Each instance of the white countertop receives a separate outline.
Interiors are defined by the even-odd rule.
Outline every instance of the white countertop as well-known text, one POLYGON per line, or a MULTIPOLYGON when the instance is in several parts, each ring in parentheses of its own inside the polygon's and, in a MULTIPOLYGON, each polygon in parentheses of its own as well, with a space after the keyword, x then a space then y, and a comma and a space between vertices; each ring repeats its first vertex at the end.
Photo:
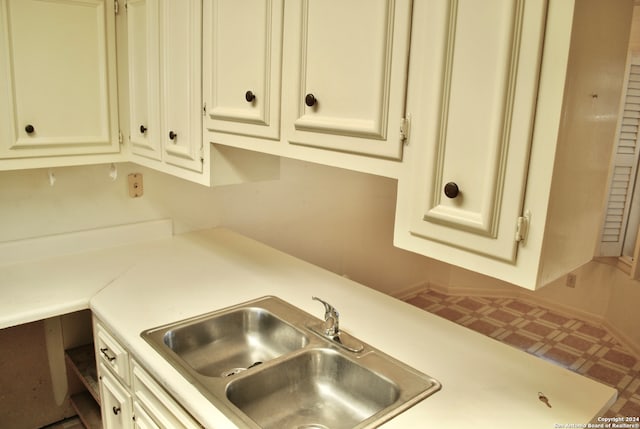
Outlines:
POLYGON ((90 298, 136 263, 157 240, 170 241, 172 236, 172 220, 159 220, 84 231, 0 243, 0 329, 48 318, 89 308, 90 298))
POLYGON ((322 316, 323 307, 311 299, 312 295, 321 297, 334 305, 341 312, 341 328, 373 346, 438 379, 443 389, 382 426, 386 428, 484 428, 511 427, 538 429, 553 428, 557 425, 587 423, 613 403, 617 392, 613 389, 390 297, 224 229, 214 229, 157 241, 138 249, 140 257, 91 299, 90 308, 144 367, 197 419, 208 428, 236 427, 139 336, 143 330, 233 305, 267 295, 275 295, 310 313, 322 316), (551 404, 551 409, 538 400, 538 392, 544 392, 551 404))

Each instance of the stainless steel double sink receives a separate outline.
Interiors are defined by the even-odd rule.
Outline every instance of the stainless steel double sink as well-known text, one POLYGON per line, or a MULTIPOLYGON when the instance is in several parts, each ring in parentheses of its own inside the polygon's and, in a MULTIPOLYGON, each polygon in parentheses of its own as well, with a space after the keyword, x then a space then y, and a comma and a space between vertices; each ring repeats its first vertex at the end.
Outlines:
POLYGON ((360 351, 352 352, 333 339, 318 333, 323 322, 298 308, 276 297, 267 296, 218 311, 144 331, 141 336, 218 408, 240 427, 256 428, 331 429, 376 427, 439 390, 442 386, 436 380, 343 332, 351 343, 356 342, 362 346, 360 351))

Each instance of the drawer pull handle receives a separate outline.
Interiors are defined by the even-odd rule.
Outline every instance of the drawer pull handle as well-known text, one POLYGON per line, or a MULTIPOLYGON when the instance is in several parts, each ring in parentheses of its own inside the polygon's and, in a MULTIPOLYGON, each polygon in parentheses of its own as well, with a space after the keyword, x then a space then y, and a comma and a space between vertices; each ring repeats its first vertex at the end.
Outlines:
POLYGON ((113 405, 112 410, 115 415, 118 415, 120 413, 121 409, 122 408, 114 406, 113 405))
POLYGON ((108 352, 109 350, 109 349, 105 347, 106 348, 100 348, 100 352, 104 355, 109 362, 116 360, 116 357, 114 356, 110 356, 108 352))

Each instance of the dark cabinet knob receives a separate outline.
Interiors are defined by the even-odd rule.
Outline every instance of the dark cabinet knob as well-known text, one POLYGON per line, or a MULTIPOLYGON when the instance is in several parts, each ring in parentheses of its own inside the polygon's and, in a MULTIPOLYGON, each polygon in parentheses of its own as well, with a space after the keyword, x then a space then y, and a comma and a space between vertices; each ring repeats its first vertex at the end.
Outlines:
POLYGON ((177 136, 177 134, 175 132, 171 131, 169 133, 169 137, 171 140, 175 140, 177 136))
POLYGON ((445 184, 444 189, 444 193, 447 197, 452 199, 457 197, 459 194, 459 188, 457 184, 453 182, 449 182, 445 184))
POLYGON ((118 415, 120 413, 121 409, 122 408, 114 406, 113 405, 112 410, 114 414, 114 415, 118 415))
POLYGON ((254 93, 250 90, 245 93, 245 100, 250 103, 254 101, 256 97, 254 93))
POLYGON ((25 126, 25 132, 28 134, 32 134, 35 130, 34 126, 30 124, 29 124, 25 126))
POLYGON ((143 125, 140 125, 139 130, 141 134, 142 134, 146 133, 147 129, 148 128, 143 125))
POLYGON ((317 100, 313 94, 310 93, 305 96, 305 104, 310 107, 314 106, 317 102, 317 100))

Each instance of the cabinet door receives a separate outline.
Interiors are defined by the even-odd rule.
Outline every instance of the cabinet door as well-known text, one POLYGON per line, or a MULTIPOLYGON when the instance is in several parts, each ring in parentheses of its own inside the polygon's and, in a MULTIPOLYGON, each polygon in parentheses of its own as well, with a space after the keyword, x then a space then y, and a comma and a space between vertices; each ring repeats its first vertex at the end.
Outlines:
POLYGON ((132 369, 133 379, 133 392, 138 403, 142 405, 148 413, 148 416, 160 426, 175 429, 201 429, 200 425, 177 403, 167 393, 137 362, 133 361, 132 369))
POLYGON ((287 139, 289 143, 395 159, 402 158, 402 136, 400 129, 405 109, 405 92, 410 24, 411 0, 301 0, 287 3, 285 10, 285 42, 283 78, 284 90, 283 110, 287 139))
POLYGON ((159 55, 158 0, 128 0, 126 9, 127 17, 127 42, 128 52, 130 127, 129 134, 132 153, 160 160, 162 156, 160 141, 160 110, 159 55))
POLYGON ((130 395, 102 363, 99 363, 101 399, 101 405, 103 424, 106 429, 125 429, 133 428, 132 400, 130 395))
POLYGON ((412 56, 421 57, 424 64, 421 76, 413 78, 419 93, 410 88, 410 104, 419 114, 413 116, 411 143, 421 147, 412 160, 411 186, 411 234, 508 261, 515 261, 517 247, 516 228, 521 214, 537 91, 538 74, 546 10, 546 1, 498 0, 478 2, 474 0, 432 1, 431 22, 422 23, 430 28, 431 38, 426 44, 417 42, 412 49, 412 56))
POLYGON ((74 1, 0 0, 0 82, 0 97, 4 101, 0 127, 5 129, 0 136, 0 157, 11 158, 108 153, 119 152, 116 107, 115 38, 115 21, 112 1, 96 0, 80 0, 74 1))
POLYGON ((280 96, 283 0, 209 0, 205 9, 204 46, 204 89, 207 108, 206 125, 209 130, 277 139, 279 138, 280 116, 280 96))
POLYGON ((134 402, 134 429, 161 429, 153 420, 148 414, 141 406, 138 402, 134 402))
POLYGON ((202 4, 201 0, 176 1, 160 0, 160 74, 162 90, 161 109, 162 125, 161 138, 164 155, 163 159, 167 163, 191 170, 201 172, 203 167, 202 160, 202 97, 201 72, 202 4))

